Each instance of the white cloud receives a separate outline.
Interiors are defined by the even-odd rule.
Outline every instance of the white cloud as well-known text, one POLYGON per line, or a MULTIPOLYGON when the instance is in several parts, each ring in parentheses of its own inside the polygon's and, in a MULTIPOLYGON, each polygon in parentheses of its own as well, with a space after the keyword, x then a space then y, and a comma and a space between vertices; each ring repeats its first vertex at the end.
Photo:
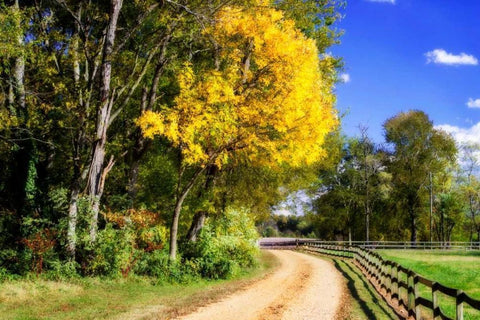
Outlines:
POLYGON ((475 100, 471 98, 469 98, 468 102, 465 104, 470 108, 480 108, 480 99, 475 99, 475 100))
POLYGON ((351 81, 350 75, 347 73, 342 73, 344 74, 340 74, 339 78, 343 83, 347 83, 351 81))
MULTIPOLYGON (((459 160, 459 164, 463 167, 468 164, 465 161, 465 157, 468 156, 462 146, 475 145, 480 145, 480 122, 469 128, 462 128, 446 124, 442 125, 435 126, 436 129, 440 129, 450 134, 454 139, 456 141, 459 152, 457 159, 459 160)), ((477 158, 478 163, 480 163, 480 152, 475 152, 470 155, 477 158)))
POLYGON ((435 50, 425 53, 425 55, 427 58, 427 63, 443 64, 448 65, 478 65, 478 59, 472 55, 469 55, 465 53, 461 53, 456 55, 449 53, 442 49, 435 49, 435 50))
POLYGON ((452 135, 459 145, 476 143, 480 143, 480 122, 469 128, 462 128, 446 124, 442 125, 434 126, 438 129, 440 129, 452 135))
POLYGON ((368 2, 372 2, 385 3, 395 4, 396 0, 367 0, 368 2))

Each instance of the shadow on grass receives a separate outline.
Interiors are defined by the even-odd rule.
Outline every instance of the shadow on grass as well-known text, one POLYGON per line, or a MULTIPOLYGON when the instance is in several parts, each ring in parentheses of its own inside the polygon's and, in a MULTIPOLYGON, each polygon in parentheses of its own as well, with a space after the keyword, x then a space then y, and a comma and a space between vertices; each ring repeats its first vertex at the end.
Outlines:
POLYGON ((334 264, 337 269, 347 280, 347 286, 351 295, 359 304, 361 309, 368 319, 376 320, 379 319, 398 319, 392 316, 391 312, 383 307, 381 303, 376 294, 368 283, 366 279, 364 279, 362 274, 360 274, 358 270, 354 270, 349 264, 341 260, 333 259, 334 264), (362 298, 358 288, 359 284, 358 282, 361 282, 365 290, 364 291, 368 296, 362 298), (379 314, 369 307, 369 303, 375 305, 381 310, 381 314, 379 314), (353 276, 345 269, 348 268, 354 276, 353 276))

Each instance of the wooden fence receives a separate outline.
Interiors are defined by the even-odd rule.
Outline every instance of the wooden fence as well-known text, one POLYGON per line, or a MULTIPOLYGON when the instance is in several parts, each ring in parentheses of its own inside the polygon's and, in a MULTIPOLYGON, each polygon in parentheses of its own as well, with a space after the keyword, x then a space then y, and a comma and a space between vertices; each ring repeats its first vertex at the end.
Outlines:
POLYGON ((379 254, 369 249, 361 247, 357 245, 351 245, 344 243, 329 243, 307 239, 283 239, 280 241, 274 241, 270 242, 266 241, 261 242, 261 246, 265 248, 280 247, 284 246, 290 248, 295 247, 345 258, 353 258, 356 264, 369 279, 376 288, 382 290, 388 300, 397 304, 391 307, 404 308, 407 312, 409 317, 416 319, 432 318, 435 319, 446 319, 453 320, 443 312, 438 299, 439 293, 455 299, 456 311, 456 320, 464 320, 464 304, 469 304, 474 310, 480 310, 480 300, 473 299, 461 290, 447 287, 439 283, 427 279, 395 262, 383 259, 379 254), (420 285, 424 285, 431 290, 431 299, 424 298, 420 294, 420 285), (422 307, 426 308, 430 310, 429 314, 422 315, 422 307))

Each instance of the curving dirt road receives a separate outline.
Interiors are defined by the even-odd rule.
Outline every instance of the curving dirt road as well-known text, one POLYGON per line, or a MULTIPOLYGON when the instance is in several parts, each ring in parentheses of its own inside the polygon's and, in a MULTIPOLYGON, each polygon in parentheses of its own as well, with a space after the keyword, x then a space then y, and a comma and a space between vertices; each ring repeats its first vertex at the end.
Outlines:
POLYGON ((279 319, 288 320, 321 320, 334 319, 339 309, 343 285, 341 276, 332 264, 327 261, 298 252, 290 251, 273 250, 272 252, 281 261, 281 265, 276 271, 266 278, 255 283, 249 287, 220 301, 198 309, 195 313, 179 318, 183 320, 275 320, 279 319))

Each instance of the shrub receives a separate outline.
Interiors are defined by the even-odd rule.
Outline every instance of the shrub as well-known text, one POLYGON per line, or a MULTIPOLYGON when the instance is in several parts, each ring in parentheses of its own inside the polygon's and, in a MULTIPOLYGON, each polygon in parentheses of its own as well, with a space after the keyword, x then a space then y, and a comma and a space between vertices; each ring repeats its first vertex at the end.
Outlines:
POLYGON ((85 269, 86 273, 92 275, 103 275, 115 277, 122 275, 127 276, 141 253, 136 249, 135 240, 136 236, 131 228, 115 229, 111 224, 107 224, 105 229, 99 231, 95 245, 91 254, 91 258, 85 269))
POLYGON ((256 241, 258 237, 254 224, 245 210, 238 210, 228 209, 223 217, 210 222, 203 228, 197 241, 186 246, 185 253, 185 258, 196 271, 203 277, 215 279, 222 278, 228 278, 236 275, 244 268, 250 267, 255 265, 258 252, 256 241))
POLYGON ((74 261, 62 261, 57 259, 46 262, 47 268, 48 266, 48 270, 45 274, 45 277, 50 280, 66 280, 78 277, 79 275, 77 272, 78 267, 78 263, 74 261))

